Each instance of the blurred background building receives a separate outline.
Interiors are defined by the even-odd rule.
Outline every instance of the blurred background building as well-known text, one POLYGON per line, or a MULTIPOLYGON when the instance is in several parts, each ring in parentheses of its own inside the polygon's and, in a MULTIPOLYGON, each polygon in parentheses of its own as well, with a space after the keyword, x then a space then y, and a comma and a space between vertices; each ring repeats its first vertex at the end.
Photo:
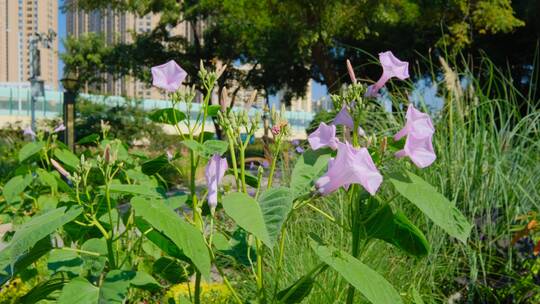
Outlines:
MULTIPOLYGON (((31 38, 34 33, 46 33, 51 29, 58 33, 58 0, 0 0, 0 86, 17 87, 29 87, 30 65, 29 43, 31 38)), ((41 79, 44 80, 45 87, 49 89, 58 89, 59 72, 58 71, 58 39, 54 39, 51 49, 40 48, 41 66, 41 79)))

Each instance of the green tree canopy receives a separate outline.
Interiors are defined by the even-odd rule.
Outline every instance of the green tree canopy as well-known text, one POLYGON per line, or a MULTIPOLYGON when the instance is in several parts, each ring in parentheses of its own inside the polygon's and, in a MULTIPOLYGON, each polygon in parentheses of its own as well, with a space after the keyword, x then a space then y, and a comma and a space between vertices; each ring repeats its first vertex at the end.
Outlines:
MULTIPOLYGON (((208 63, 217 59, 229 65, 224 79, 235 80, 242 84, 264 90, 268 95, 284 89, 288 92, 287 96, 302 95, 310 78, 327 85, 330 90, 336 90, 346 79, 344 60, 350 57, 356 64, 370 61, 361 50, 373 53, 390 49, 403 59, 411 58, 415 51, 423 52, 433 47, 438 47, 452 53, 469 47, 484 37, 509 33, 523 26, 524 22, 516 17, 510 0, 438 0, 432 1, 410 0, 213 0, 129 0, 77 0, 78 9, 91 10, 111 8, 119 11, 130 12, 141 16, 150 13, 157 13, 161 15, 160 25, 149 33, 134 34, 132 44, 121 43, 100 49, 84 47, 96 37, 84 37, 78 41, 68 40, 64 57, 67 71, 75 69, 80 73, 96 74, 96 68, 115 75, 132 75, 144 80, 149 80, 149 67, 173 58, 192 75, 197 72, 199 59, 208 63), (167 29, 183 22, 195 25, 200 22, 205 24, 203 32, 193 30, 194 41, 190 42, 183 37, 172 36, 167 29), (92 50, 96 53, 101 61, 95 65, 92 50), (239 63, 248 64, 249 68, 238 69, 239 63)), ((380 71, 375 67, 360 68, 362 74, 374 78, 380 71)), ((84 80, 96 80, 85 75, 84 80)))

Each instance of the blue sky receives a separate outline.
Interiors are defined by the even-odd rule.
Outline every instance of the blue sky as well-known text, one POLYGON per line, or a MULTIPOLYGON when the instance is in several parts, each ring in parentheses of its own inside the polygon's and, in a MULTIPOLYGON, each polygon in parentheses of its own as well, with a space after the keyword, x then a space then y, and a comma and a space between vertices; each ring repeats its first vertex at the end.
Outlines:
MULTIPOLYGON (((59 0, 59 13, 58 28, 59 50, 60 54, 64 52, 63 40, 66 36, 66 18, 64 13, 62 12, 61 7, 64 1, 63 0, 59 0)), ((327 95, 327 91, 326 86, 320 84, 314 81, 312 83, 312 99, 317 100, 326 95, 327 95)), ((64 63, 60 60, 59 63, 59 69, 60 75, 62 75, 64 63)), ((59 77, 62 78, 62 76, 59 77)))

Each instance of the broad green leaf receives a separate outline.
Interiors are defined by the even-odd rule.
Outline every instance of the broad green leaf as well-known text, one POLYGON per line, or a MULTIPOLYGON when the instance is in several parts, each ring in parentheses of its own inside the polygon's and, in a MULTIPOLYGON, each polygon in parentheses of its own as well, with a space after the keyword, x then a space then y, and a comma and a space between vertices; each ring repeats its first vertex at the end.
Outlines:
POLYGON ((120 303, 124 303, 127 295, 131 280, 136 276, 134 271, 113 270, 108 272, 99 290, 99 303, 101 304, 120 303))
POLYGON ((56 197, 49 194, 45 194, 40 196, 39 196, 37 201, 37 205, 40 211, 46 211, 57 208, 58 200, 56 197))
POLYGON ((152 228, 150 224, 140 217, 137 216, 135 219, 135 223, 138 229, 153 243, 166 254, 172 257, 189 262, 189 260, 179 247, 169 238, 158 231, 152 228))
POLYGON ((81 254, 80 256, 83 262, 83 267, 85 271, 89 271, 91 275, 95 276, 99 276, 102 272, 106 264, 107 257, 105 257, 107 253, 106 240, 103 238, 91 238, 86 241, 82 244, 81 249, 85 251, 93 254, 81 254))
POLYGON ((135 210, 135 215, 141 217, 156 229, 172 240, 195 265, 205 278, 209 278, 210 272, 210 258, 204 237, 200 231, 192 225, 182 220, 180 216, 168 207, 160 200, 152 200, 139 197, 134 197, 131 201, 132 206, 135 210))
POLYGON ((423 233, 407 219, 407 217, 401 212, 394 213, 389 205, 380 206, 376 205, 377 209, 369 212, 369 219, 364 225, 368 237, 380 239, 393 245, 409 254, 416 256, 424 256, 428 254, 429 250, 429 245, 423 233))
POLYGON ((79 145, 81 145, 93 143, 97 143, 100 137, 98 134, 93 133, 91 134, 86 136, 81 139, 76 143, 79 145))
POLYGON ((449 201, 432 186, 428 183, 418 176, 410 172, 406 172, 402 174, 393 174, 390 178, 397 191, 417 207, 437 225, 439 226, 450 235, 465 243, 470 233, 472 227, 463 214, 449 201))
POLYGON ((40 240, 54 232, 65 224, 72 221, 82 212, 82 208, 75 206, 66 211, 66 207, 51 210, 41 215, 34 217, 20 227, 15 233, 9 245, 11 256, 11 264, 13 265, 19 256, 20 256, 31 248, 40 240))
POLYGON ((37 141, 39 142, 31 142, 22 147, 20 151, 19 152, 19 162, 22 162, 28 159, 39 152, 45 147, 45 142, 41 141, 37 141))
POLYGON ((52 278, 46 281, 39 283, 35 286, 23 296, 18 299, 17 303, 22 304, 27 304, 42 303, 41 300, 49 299, 53 293, 62 289, 66 283, 66 280, 61 277, 59 278, 52 278))
POLYGON ((78 157, 70 151, 66 149, 55 149, 54 154, 55 157, 65 165, 71 169, 74 170, 79 165, 79 161, 80 161, 78 157))
POLYGON ((10 204, 21 200, 21 195, 24 191, 32 182, 32 176, 29 174, 24 175, 26 176, 18 175, 12 178, 4 185, 3 192, 4 197, 7 203, 10 204))
POLYGON ((180 142, 183 144, 187 147, 192 151, 197 154, 203 154, 205 150, 203 145, 201 144, 197 141, 189 139, 187 139, 180 142))
POLYGON ((162 123, 171 125, 175 125, 182 121, 186 119, 187 115, 182 112, 176 109, 172 108, 167 108, 163 109, 159 109, 154 111, 149 114, 149 118, 153 121, 158 123, 162 123))
POLYGON ((137 271, 135 276, 131 281, 131 285, 135 286, 142 289, 149 290, 156 290, 162 288, 162 286, 149 274, 143 271, 137 271))
POLYGON ((164 200, 164 202, 167 206, 173 210, 175 210, 185 205, 186 205, 187 201, 188 201, 189 197, 187 194, 183 193, 168 197, 164 200))
POLYGON ((262 194, 259 199, 259 203, 270 240, 273 246, 277 240, 284 222, 292 209, 293 197, 289 188, 281 187, 277 188, 273 188, 269 189, 262 194))
POLYGON ((203 143, 204 151, 204 152, 207 156, 211 156, 215 154, 223 155, 228 149, 228 143, 224 141, 220 140, 208 140, 203 143))
POLYGON ((365 297, 371 302, 375 304, 396 304, 403 303, 399 294, 391 284, 383 277, 378 273, 344 251, 329 246, 325 246, 311 240, 311 245, 318 257, 336 271, 348 282, 353 286, 365 297))
POLYGON ((37 172, 40 181, 44 184, 50 187, 53 194, 57 192, 58 186, 58 184, 54 175, 47 171, 41 168, 37 168, 36 172, 37 172))
POLYGON ((331 156, 331 150, 327 149, 321 149, 315 150, 308 149, 298 159, 293 170, 291 177, 291 183, 290 188, 295 194, 295 196, 303 195, 308 193, 318 177, 323 175, 327 167, 327 163, 331 156))
POLYGON ((232 249, 231 244, 230 246, 229 241, 222 233, 218 232, 215 232, 212 239, 212 244, 215 248, 216 249, 220 251, 227 251, 232 249))
POLYGON ((60 304, 98 304, 100 292, 99 288, 93 285, 84 278, 78 277, 63 286, 62 293, 58 299, 57 303, 60 304))
POLYGON ((59 272, 64 272, 68 273, 73 276, 77 276, 81 273, 83 261, 77 253, 73 251, 61 249, 53 249, 50 253, 49 258, 47 262, 47 267, 53 274, 59 272))
POLYGON ((161 155, 151 160, 142 163, 141 168, 143 173, 147 175, 153 175, 157 173, 169 163, 167 156, 163 155, 161 155))
POLYGON ((147 185, 125 184, 111 184, 109 188, 110 192, 117 192, 130 194, 135 195, 140 195, 159 198, 162 195, 158 192, 158 188, 154 187, 148 187, 147 185))
POLYGON ((235 221, 237 225, 249 232, 259 239, 270 248, 272 248, 272 242, 270 238, 260 206, 253 198, 246 194, 237 192, 229 194, 223 198, 223 206, 226 213, 235 221))
POLYGON ((177 284, 183 282, 185 282, 188 278, 181 264, 174 259, 167 257, 162 257, 154 262, 153 266, 153 273, 156 275, 172 284, 177 284))
POLYGON ((219 105, 208 105, 207 111, 207 115, 210 116, 216 116, 220 110, 221 108, 221 106, 219 105))
POLYGON ((49 235, 36 243, 30 250, 18 258, 12 266, 11 259, 11 249, 9 246, 3 249, 0 253, 0 285, 4 284, 8 280, 14 275, 26 269, 27 267, 35 262, 50 251, 52 248, 51 240, 49 235))

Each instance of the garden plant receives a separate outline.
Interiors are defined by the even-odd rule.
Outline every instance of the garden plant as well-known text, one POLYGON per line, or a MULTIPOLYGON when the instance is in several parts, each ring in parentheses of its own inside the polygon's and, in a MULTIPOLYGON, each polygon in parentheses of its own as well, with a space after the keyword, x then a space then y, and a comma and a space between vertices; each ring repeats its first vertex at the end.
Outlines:
MULTIPOLYGON (((229 107, 226 96, 220 98, 219 104, 211 104, 213 91, 225 67, 209 70, 201 64, 198 75, 202 96, 200 113, 194 116, 191 110, 197 96, 195 88, 181 86, 187 74, 174 60, 152 68, 153 85, 169 93, 172 107, 153 111, 148 119, 175 127, 180 142, 188 150, 170 152, 151 158, 143 153, 130 151, 124 143, 109 136, 110 126, 104 122, 99 133, 82 138, 79 144, 94 144, 77 156, 57 139, 62 125, 53 130, 26 131, 29 142, 18 152, 19 166, 2 190, 5 203, 10 207, 5 212, 14 226, 13 232, 5 235, 7 245, 0 253, 0 284, 8 285, 19 279, 32 281, 31 287, 17 299, 21 304, 55 300, 59 303, 129 303, 166 301, 162 291, 178 283, 186 284, 186 292, 178 298, 174 295, 166 300, 181 303, 211 303, 204 293, 214 281, 223 282, 224 303, 299 303, 308 299, 322 274, 334 272, 346 283, 337 300, 346 303, 405 303, 403 293, 363 261, 362 256, 375 244, 383 242, 415 259, 429 258, 431 247, 424 233, 402 209, 421 211, 439 231, 466 245, 473 226, 451 201, 416 173, 438 162, 433 139, 438 130, 424 108, 411 103, 399 105, 406 119, 394 130, 382 128, 375 122, 394 119, 376 98, 389 79, 406 80, 409 76, 409 65, 388 52, 378 54, 383 72, 379 80, 371 86, 358 82, 351 63, 346 62, 351 82, 331 98, 337 113, 331 121, 321 122, 300 150, 290 173, 281 165, 284 161, 290 134, 290 127, 283 112, 273 109, 270 114, 271 162, 250 171, 246 161, 246 150, 262 122, 262 114, 253 109, 229 107), (290 282, 284 280, 289 261, 288 228, 291 220, 306 209, 347 238, 350 246, 336 247, 333 239, 314 231, 302 230, 312 252, 319 262, 290 282), (158 172, 168 167, 181 172, 174 161, 185 157, 189 167, 183 193, 171 193, 158 172), (213 118, 223 131, 223 140, 203 130, 213 118), (321 205, 334 198, 342 214, 329 214, 321 205), (178 110, 179 103, 185 104, 186 112, 178 110), (239 276, 248 283, 238 285, 239 276), (202 169, 204 183, 197 176, 202 169)), ((413 289, 412 297, 417 304, 422 302, 420 293, 413 289)))

